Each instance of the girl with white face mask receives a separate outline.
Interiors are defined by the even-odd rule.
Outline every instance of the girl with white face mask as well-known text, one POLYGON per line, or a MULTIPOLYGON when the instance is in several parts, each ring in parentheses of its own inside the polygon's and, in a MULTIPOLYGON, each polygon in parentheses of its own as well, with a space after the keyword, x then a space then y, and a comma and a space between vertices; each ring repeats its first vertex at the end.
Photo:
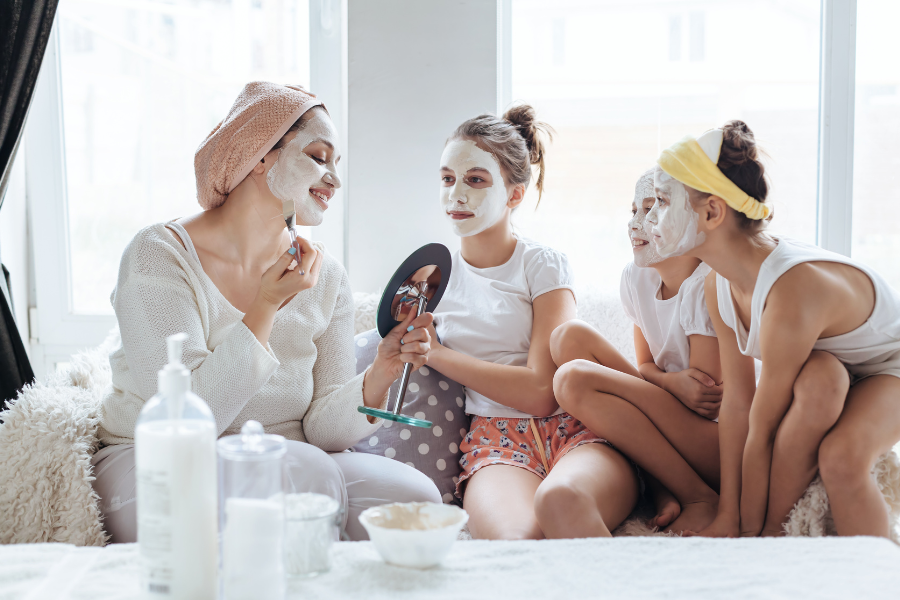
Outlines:
POLYGON ((354 539, 367 539, 356 515, 369 506, 398 501, 441 501, 436 487, 423 473, 381 456, 342 452, 381 427, 357 411, 358 406, 383 407, 390 386, 408 362, 419 368, 428 359, 430 314, 401 324, 380 343, 375 361, 364 374, 356 375, 353 344, 354 304, 346 271, 321 245, 290 235, 285 226, 284 209, 296 215, 298 225, 319 225, 341 180, 336 172, 341 150, 337 133, 322 102, 300 88, 256 81, 246 85, 228 115, 202 143, 195 156, 198 198, 204 212, 144 228, 125 250, 112 300, 121 333, 121 345, 110 355, 113 388, 104 400, 99 436, 104 446, 94 457, 95 482, 106 529, 115 542, 135 541, 133 429, 142 405, 156 392, 156 373, 166 362, 166 336, 187 332, 182 361, 191 372, 191 389, 209 404, 220 435, 235 434, 251 418, 288 441, 289 490, 327 493, 342 503, 347 534, 354 539))
POLYGON ((684 186, 688 206, 697 218, 660 216, 658 227, 661 238, 680 227, 696 235, 694 245, 674 250, 703 260, 714 270, 705 282, 706 301, 719 341, 725 390, 720 413, 721 461, 721 498, 717 518, 700 535, 719 536, 782 535, 787 516, 818 471, 828 495, 837 532, 841 535, 872 535, 889 537, 888 506, 871 473, 877 459, 900 439, 900 296, 879 274, 849 258, 785 237, 768 235, 764 228, 772 210, 765 204, 768 186, 752 130, 739 120, 695 138, 688 137, 663 152, 658 162, 667 175, 684 186), (763 361, 758 386, 754 376, 754 358, 763 361))
MULTIPOLYGON (((717 417, 722 390, 717 342, 704 301, 703 282, 710 269, 695 257, 661 258, 652 230, 651 216, 661 203, 669 202, 654 185, 654 169, 649 169, 637 182, 628 229, 635 259, 623 269, 620 292, 623 308, 633 322, 637 369, 589 324, 574 319, 558 327, 551 337, 551 353, 559 368, 554 380, 560 405, 638 464, 648 476, 647 481, 656 498, 657 514, 650 524, 676 532, 705 527, 716 515, 719 467, 717 417)), ((682 241, 672 238, 671 243, 676 246, 682 241)))
POLYGON ((549 351, 550 332, 576 315, 572 273, 564 254, 513 234, 512 211, 521 204, 534 164, 538 165, 537 191, 542 192, 544 171, 542 128, 530 106, 516 106, 500 118, 486 114, 463 123, 448 140, 440 162, 440 202, 449 224, 461 238, 461 250, 454 254, 451 279, 434 318, 441 344, 434 335, 428 364, 466 387, 466 411, 473 419, 460 447, 462 470, 457 493, 462 496, 473 537, 491 539, 605 537, 630 513, 638 494, 638 478, 629 461, 557 405, 553 389, 555 366, 549 351))

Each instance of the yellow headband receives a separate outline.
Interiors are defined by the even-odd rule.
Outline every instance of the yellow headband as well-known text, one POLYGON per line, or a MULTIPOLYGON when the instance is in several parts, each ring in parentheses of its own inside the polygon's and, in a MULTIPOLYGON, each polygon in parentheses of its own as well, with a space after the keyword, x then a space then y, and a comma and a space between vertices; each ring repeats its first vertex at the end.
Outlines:
POLYGON ((664 172, 685 185, 705 193, 712 194, 721 198, 732 208, 744 214, 751 219, 758 220, 768 218, 771 208, 753 198, 740 189, 736 184, 726 177, 703 150, 695 138, 688 136, 662 152, 657 162, 664 172))

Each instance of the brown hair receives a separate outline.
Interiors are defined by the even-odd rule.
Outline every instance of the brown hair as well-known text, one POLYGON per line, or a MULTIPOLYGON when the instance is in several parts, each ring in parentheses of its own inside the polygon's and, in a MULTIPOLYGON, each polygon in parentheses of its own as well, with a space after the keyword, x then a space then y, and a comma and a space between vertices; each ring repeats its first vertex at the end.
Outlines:
POLYGON ((317 109, 321 109, 327 114, 329 114, 326 108, 322 105, 315 105, 301 115, 289 128, 278 142, 274 145, 270 151, 281 149, 286 145, 285 138, 292 133, 302 130, 305 126, 306 122, 313 116, 313 111, 317 109))
MULTIPOLYGON (((764 204, 768 194, 769 187, 765 174, 765 168, 760 159, 763 153, 756 144, 755 135, 746 123, 740 120, 730 120, 722 127, 724 135, 717 166, 727 178, 737 185, 744 192, 764 204)), ((756 233, 763 230, 772 217, 772 213, 765 219, 755 220, 738 211, 734 211, 741 229, 756 233)))
POLYGON ((496 158, 508 182, 514 185, 524 184, 527 188, 532 176, 531 165, 538 165, 538 175, 536 184, 539 205, 544 186, 546 145, 543 139, 544 134, 551 142, 553 130, 548 124, 537 120, 534 108, 527 104, 518 104, 509 108, 501 118, 488 114, 484 114, 466 121, 457 128, 448 140, 464 138, 474 138, 483 143, 491 154, 496 158))

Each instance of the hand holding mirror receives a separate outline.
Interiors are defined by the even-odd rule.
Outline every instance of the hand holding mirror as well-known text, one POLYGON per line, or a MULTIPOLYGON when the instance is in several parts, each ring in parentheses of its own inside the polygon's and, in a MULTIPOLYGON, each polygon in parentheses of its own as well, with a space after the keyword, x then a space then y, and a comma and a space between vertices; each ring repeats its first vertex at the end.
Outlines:
MULTIPOLYGON (((437 306, 448 284, 451 270, 451 256, 449 250, 441 244, 433 243, 422 247, 411 254, 396 271, 386 287, 379 304, 377 315, 377 325, 379 334, 383 339, 395 327, 406 319, 411 311, 417 316, 427 312, 432 312, 437 306)), ((412 364, 406 363, 400 381, 398 392, 392 410, 384 410, 363 406, 358 407, 358 411, 366 415, 403 423, 418 427, 429 428, 433 425, 430 421, 412 418, 401 414, 412 368, 412 364)))

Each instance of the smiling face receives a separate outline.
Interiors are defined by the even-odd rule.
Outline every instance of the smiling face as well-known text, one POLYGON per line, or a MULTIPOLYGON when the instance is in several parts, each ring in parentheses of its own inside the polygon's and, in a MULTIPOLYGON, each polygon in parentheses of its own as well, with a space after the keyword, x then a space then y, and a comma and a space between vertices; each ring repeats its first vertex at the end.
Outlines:
POLYGON ((491 154, 478 147, 474 141, 465 139, 454 139, 447 144, 441 158, 441 201, 442 207, 456 234, 461 237, 468 237, 482 232, 499 222, 507 210, 507 192, 499 164, 491 154))
POLYGON ((647 214, 655 202, 654 181, 654 169, 650 169, 641 176, 636 185, 634 198, 632 204, 632 217, 628 225, 628 231, 632 246, 635 265, 639 267, 647 267, 657 263, 662 260, 657 251, 649 225, 646 219, 647 214))
POLYGON ((698 232, 699 216, 693 209, 689 201, 687 187, 658 168, 654 177, 656 201, 648 213, 646 219, 651 228, 659 255, 664 258, 685 254, 703 242, 705 237, 703 233, 698 232))
POLYGON ((289 206, 292 202, 298 225, 313 226, 321 224, 328 202, 341 183, 337 173, 337 164, 340 158, 337 133, 329 116, 322 110, 314 110, 302 129, 280 151, 277 159, 266 175, 266 182, 273 195, 289 206))

